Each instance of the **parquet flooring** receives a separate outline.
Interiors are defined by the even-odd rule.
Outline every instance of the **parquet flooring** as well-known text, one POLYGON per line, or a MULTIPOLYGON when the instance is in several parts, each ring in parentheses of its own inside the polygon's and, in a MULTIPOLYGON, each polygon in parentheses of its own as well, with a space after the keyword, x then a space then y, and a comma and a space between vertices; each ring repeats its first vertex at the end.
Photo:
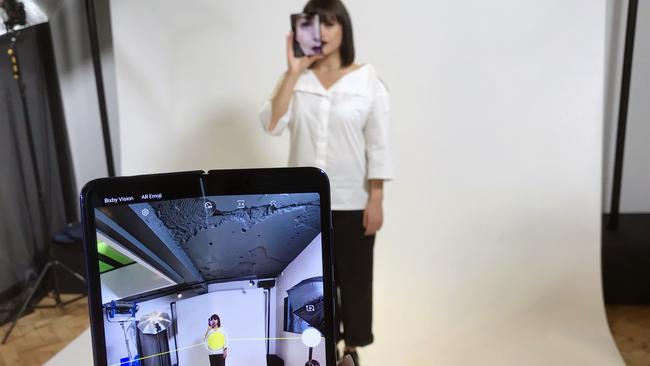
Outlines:
POLYGON ((607 312, 608 320, 612 333, 620 351, 628 366, 650 366, 650 306, 607 306, 607 312))
MULTIPOLYGON (((87 305, 87 299, 83 298, 67 305, 61 309, 54 308, 38 309, 20 319, 5 345, 0 345, 0 366, 31 366, 42 365, 55 354, 85 330, 89 325, 87 305)), ((0 330, 0 338, 4 335, 10 324, 4 324, 0 330)), ((44 298, 40 304, 44 305, 54 302, 49 298, 44 298)), ((74 297, 77 295, 63 295, 61 299, 66 300, 74 297)))
MULTIPOLYGON (((0 366, 30 366, 41 365, 69 343, 89 326, 87 307, 87 301, 85 298, 66 306, 62 309, 38 309, 21 319, 8 341, 6 345, 0 345, 0 366)), ((650 366, 650 306, 607 306, 607 314, 612 334, 628 366, 650 366)), ((0 335, 4 335, 8 325, 4 325, 0 330, 0 335)), ((52 299, 44 299, 42 303, 49 303, 52 299)), ((64 295, 64 300, 70 297, 64 295)))

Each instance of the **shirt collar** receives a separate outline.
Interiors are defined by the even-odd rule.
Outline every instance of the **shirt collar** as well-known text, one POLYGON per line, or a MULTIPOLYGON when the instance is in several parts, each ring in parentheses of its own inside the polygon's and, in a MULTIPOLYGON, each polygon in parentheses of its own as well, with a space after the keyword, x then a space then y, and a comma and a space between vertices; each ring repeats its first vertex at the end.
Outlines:
POLYGON ((345 75, 340 79, 328 90, 324 88, 313 71, 309 69, 304 72, 298 80, 293 90, 324 96, 328 96, 334 93, 351 94, 361 96, 366 96, 370 95, 368 80, 368 74, 371 70, 371 65, 365 64, 359 68, 345 75))

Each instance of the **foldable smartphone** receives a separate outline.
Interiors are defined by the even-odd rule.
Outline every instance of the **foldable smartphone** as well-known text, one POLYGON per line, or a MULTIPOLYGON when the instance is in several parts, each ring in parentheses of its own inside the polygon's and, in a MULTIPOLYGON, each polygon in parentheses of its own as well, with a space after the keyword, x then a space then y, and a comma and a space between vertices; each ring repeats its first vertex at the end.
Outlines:
POLYGON ((333 284, 329 182, 324 172, 314 168, 286 168, 178 173, 101 179, 90 182, 84 189, 81 198, 89 289, 89 300, 95 365, 225 365, 231 366, 272 365, 335 365, 333 284))

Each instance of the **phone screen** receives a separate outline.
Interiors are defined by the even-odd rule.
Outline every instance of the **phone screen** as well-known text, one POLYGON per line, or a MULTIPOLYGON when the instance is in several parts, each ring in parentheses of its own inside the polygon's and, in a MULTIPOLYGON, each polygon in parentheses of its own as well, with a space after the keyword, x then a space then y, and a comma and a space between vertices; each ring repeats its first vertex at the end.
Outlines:
POLYGON ((320 29, 320 20, 318 14, 306 14, 295 14, 291 15, 292 28, 294 36, 293 41, 294 55, 297 57, 309 56, 322 54, 322 45, 320 29))

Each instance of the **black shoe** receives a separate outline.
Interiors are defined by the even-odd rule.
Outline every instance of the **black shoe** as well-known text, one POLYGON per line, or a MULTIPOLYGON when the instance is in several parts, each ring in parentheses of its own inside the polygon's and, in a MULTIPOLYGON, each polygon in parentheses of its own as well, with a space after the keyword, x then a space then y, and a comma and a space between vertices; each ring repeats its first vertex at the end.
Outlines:
POLYGON ((360 366, 359 359, 359 357, 356 351, 344 351, 344 357, 345 355, 349 355, 352 357, 355 366, 360 366))

